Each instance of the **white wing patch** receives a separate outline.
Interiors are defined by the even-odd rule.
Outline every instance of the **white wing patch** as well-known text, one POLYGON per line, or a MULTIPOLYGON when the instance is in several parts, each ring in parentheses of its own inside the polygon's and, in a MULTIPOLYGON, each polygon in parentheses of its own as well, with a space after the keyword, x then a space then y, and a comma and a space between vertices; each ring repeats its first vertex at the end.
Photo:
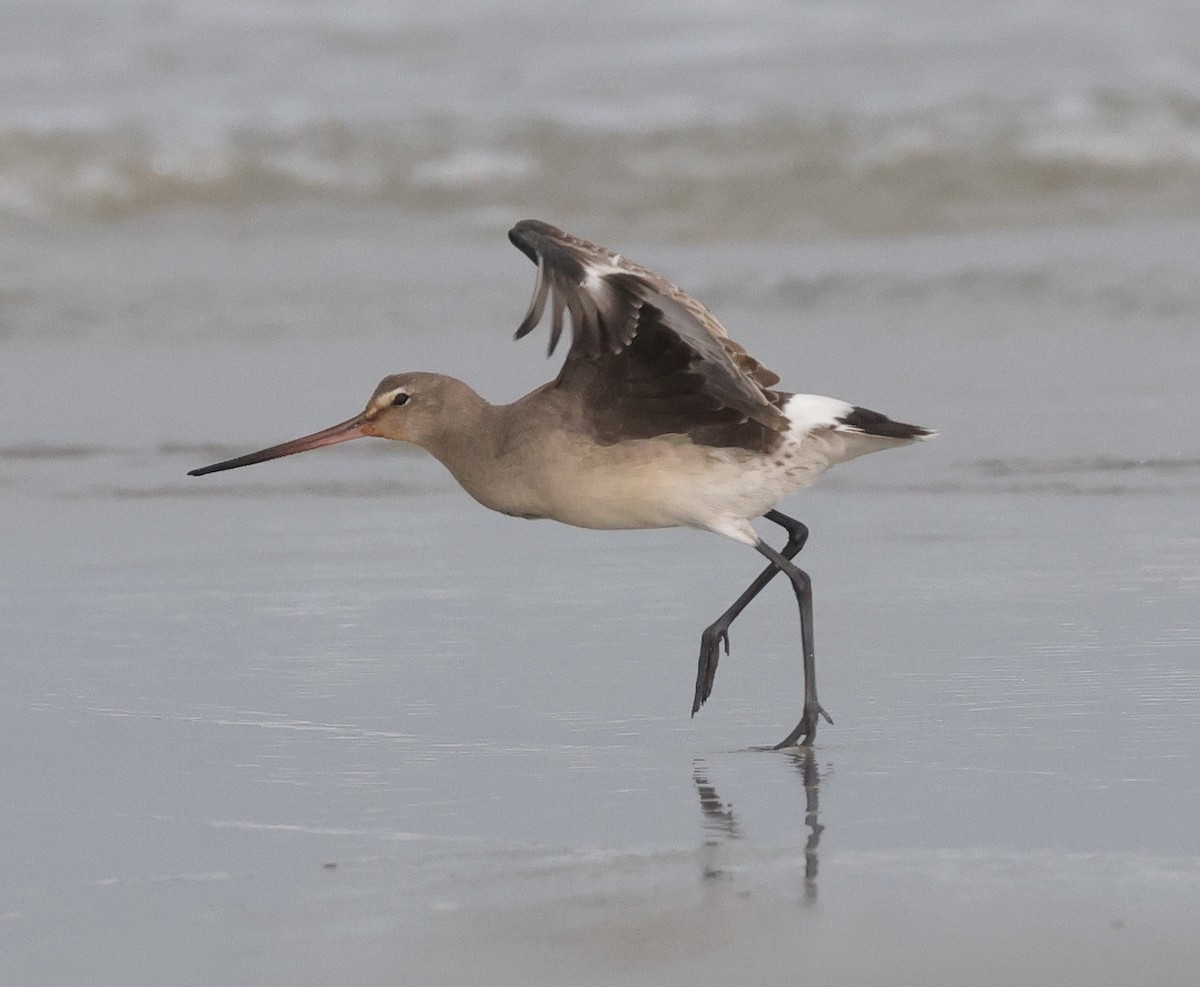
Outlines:
POLYGON ((610 264, 603 264, 592 261, 588 261, 583 264, 585 274, 581 286, 591 294, 605 288, 605 279, 610 276, 629 273, 626 269, 610 264))

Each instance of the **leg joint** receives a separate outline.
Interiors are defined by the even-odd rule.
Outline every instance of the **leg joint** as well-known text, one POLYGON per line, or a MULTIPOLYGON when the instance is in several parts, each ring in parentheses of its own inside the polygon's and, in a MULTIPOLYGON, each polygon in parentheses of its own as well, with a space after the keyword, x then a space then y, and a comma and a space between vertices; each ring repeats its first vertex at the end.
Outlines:
POLYGON ((791 549, 793 555, 801 549, 809 536, 809 529, 800 521, 777 510, 770 510, 763 517, 783 527, 788 534, 788 549, 791 549))

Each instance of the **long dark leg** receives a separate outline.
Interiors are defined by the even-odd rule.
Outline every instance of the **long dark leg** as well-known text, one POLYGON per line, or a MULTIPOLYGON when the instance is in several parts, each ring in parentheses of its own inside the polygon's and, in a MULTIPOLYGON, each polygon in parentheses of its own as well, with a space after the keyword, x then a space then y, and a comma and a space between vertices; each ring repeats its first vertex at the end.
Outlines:
MULTIPOLYGON (((756 578, 742 595, 711 625, 702 633, 702 637, 692 715, 696 713, 711 694, 720 655, 720 646, 724 644, 725 654, 729 654, 729 641, 728 630, 731 624, 750 602, 780 571, 773 562, 756 578)), ((784 528, 788 534, 788 540, 780 553, 783 558, 790 561, 803 547, 809 535, 807 527, 797 520, 772 509, 763 516, 784 528)))
POLYGON ((810 745, 815 737, 819 717, 832 724, 831 716, 819 705, 816 686, 811 583, 809 576, 777 552, 760 540, 755 547, 786 575, 792 583, 799 606, 802 638, 804 681, 804 706, 801 720, 788 736, 774 747, 777 750, 799 744, 810 745))

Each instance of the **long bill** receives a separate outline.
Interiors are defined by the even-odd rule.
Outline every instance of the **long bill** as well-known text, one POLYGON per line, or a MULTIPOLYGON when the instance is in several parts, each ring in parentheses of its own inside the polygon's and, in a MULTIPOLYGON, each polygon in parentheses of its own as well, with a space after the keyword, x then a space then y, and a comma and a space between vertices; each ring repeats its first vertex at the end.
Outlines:
POLYGON ((313 434, 238 457, 189 471, 188 476, 198 476, 255 464, 367 436, 365 429, 368 420, 361 414, 356 417, 313 434))

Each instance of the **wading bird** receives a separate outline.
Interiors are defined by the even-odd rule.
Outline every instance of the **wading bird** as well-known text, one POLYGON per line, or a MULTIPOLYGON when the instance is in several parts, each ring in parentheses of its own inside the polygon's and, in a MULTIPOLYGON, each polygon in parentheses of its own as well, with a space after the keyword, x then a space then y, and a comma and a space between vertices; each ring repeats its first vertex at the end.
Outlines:
POLYGON ((805 525, 774 508, 783 498, 812 483, 825 469, 860 455, 906 444, 934 433, 838 399, 774 390, 780 378, 751 357, 701 304, 659 276, 621 256, 539 221, 525 220, 513 227, 508 238, 538 266, 532 302, 515 335, 519 340, 541 323, 549 307, 549 353, 554 353, 569 314, 572 340, 559 376, 510 405, 493 406, 460 380, 434 373, 412 372, 384 377, 361 414, 321 432, 189 472, 195 476, 235 468, 371 435, 420 445, 438 459, 471 496, 486 507, 518 518, 546 518, 591 529, 640 529, 682 526, 709 530, 753 547, 770 563, 733 604, 702 633, 692 715, 710 696, 722 645, 728 655, 730 624, 779 571, 790 580, 799 606, 805 697, 801 720, 775 749, 813 742, 820 717, 832 723, 817 697, 810 578, 791 561, 809 537, 805 525), (761 516, 783 527, 787 541, 778 551, 759 538, 749 521, 761 516))

